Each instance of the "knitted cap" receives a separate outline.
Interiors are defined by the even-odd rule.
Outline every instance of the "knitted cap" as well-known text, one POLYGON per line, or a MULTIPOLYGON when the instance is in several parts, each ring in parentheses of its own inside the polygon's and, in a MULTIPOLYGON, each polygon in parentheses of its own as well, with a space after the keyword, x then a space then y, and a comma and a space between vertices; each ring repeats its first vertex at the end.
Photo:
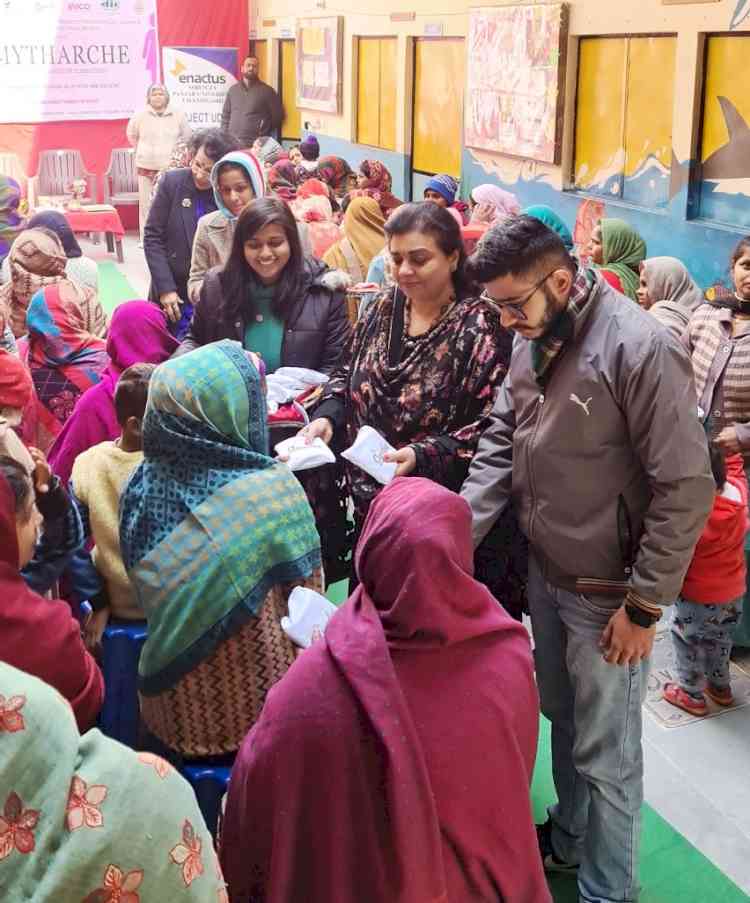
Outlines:
POLYGON ((319 143, 317 139, 314 135, 307 135, 299 146, 304 159, 309 160, 316 160, 319 156, 320 152, 319 143))
POLYGON ((425 191, 431 190, 441 195, 449 205, 454 203, 456 194, 458 190, 458 183, 453 177, 444 174, 434 176, 429 179, 426 185, 425 191))

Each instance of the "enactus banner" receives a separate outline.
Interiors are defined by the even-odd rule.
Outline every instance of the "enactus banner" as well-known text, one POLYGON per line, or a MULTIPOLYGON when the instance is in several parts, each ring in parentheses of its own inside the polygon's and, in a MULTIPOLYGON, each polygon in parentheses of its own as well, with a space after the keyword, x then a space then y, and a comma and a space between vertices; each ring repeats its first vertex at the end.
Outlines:
POLYGON ((218 128, 221 124, 221 114, 227 91, 236 81, 238 54, 237 48, 216 47, 163 47, 162 52, 165 85, 170 93, 171 102, 185 113, 189 123, 194 130, 212 127, 218 128))
POLYGON ((71 120, 112 120, 128 118, 145 104, 148 86, 158 81, 157 0, 0 0, 0 123, 35 123, 71 120))

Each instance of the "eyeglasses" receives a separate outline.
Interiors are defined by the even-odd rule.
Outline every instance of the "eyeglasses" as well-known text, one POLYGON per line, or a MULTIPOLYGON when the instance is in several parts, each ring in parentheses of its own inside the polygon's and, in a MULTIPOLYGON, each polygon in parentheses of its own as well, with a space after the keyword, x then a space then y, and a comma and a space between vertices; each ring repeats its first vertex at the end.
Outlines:
POLYGON ((529 303, 536 293, 549 278, 558 268, 556 267, 535 284, 531 291, 523 298, 517 301, 508 302, 501 301, 490 296, 486 290, 480 294, 480 298, 496 307, 509 312, 517 319, 523 321, 529 320, 522 309, 529 303))
POLYGON ((191 162, 191 166, 198 171, 206 175, 210 176, 213 169, 213 164, 210 164, 207 166, 201 164, 194 158, 191 162))

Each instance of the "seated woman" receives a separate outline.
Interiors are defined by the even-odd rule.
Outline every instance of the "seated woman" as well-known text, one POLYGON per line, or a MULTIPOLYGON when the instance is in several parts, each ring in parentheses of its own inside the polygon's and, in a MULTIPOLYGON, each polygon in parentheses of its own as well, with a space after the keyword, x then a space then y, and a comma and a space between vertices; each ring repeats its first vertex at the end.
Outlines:
POLYGON ((247 349, 262 354, 267 373, 281 366, 296 366, 329 373, 337 366, 349 332, 342 275, 328 270, 324 264, 303 255, 296 222, 288 206, 278 199, 264 198, 252 202, 241 214, 236 229, 230 258, 224 267, 212 270, 206 277, 188 334, 180 347, 180 353, 226 338, 237 340, 247 349))
POLYGON ((90 332, 72 283, 66 281, 47 286, 33 297, 27 312, 28 337, 19 341, 19 354, 30 369, 36 392, 36 446, 46 454, 70 417, 79 397, 100 380, 109 362, 105 341, 90 332))
POLYGON ((386 242, 384 229, 385 221, 378 202, 371 197, 357 197, 350 202, 345 213, 342 228, 344 234, 343 238, 329 249, 323 258, 323 263, 349 274, 354 283, 361 283, 365 281, 372 260, 384 247, 386 242))
POLYGON ((585 253, 591 260, 594 267, 599 270, 606 281, 617 291, 636 301, 639 282, 639 268, 647 253, 646 244, 636 230, 621 219, 604 218, 595 226, 585 253))
POLYGON ((356 183, 356 176, 347 161, 340 157, 328 155, 319 158, 315 172, 314 177, 329 186, 337 200, 343 199, 356 183))
MULTIPOLYGON (((502 327, 495 307, 478 297, 474 286, 467 283, 464 271, 465 258, 459 226, 447 211, 432 203, 406 204, 394 213, 385 225, 396 285, 380 296, 357 325, 342 365, 332 375, 313 420, 302 432, 345 447, 353 443, 359 429, 366 424, 381 433, 397 451, 393 459, 398 465, 398 475, 426 476, 456 491, 464 480, 485 419, 509 367, 512 336, 502 327)), ((358 525, 362 525, 368 506, 382 486, 357 467, 346 465, 358 525)))
POLYGON ((67 278, 81 286, 89 289, 95 293, 98 292, 98 268, 96 263, 92 258, 85 256, 66 218, 62 213, 52 210, 47 210, 34 215, 28 222, 27 229, 44 228, 55 233, 60 240, 67 258, 66 271, 67 278))
POLYGON ((384 218, 388 217, 393 210, 403 204, 401 200, 392 194, 392 177, 386 166, 377 160, 364 160, 360 165, 357 177, 357 187, 348 194, 350 200, 356 197, 370 197, 376 200, 381 208, 384 218))
POLYGON ((34 483, 25 466, 10 458, 0 455, 0 591, 3 601, 0 611, 0 660, 41 678, 54 687, 70 702, 80 728, 85 730, 92 726, 102 705, 104 688, 102 676, 95 662, 83 645, 78 622, 72 618, 68 604, 60 600, 50 600, 31 590, 20 572, 32 561, 37 545, 37 536, 43 520, 35 500, 50 492, 49 484, 36 474, 34 483))
POLYGON ((572 233, 561 217, 550 207, 545 205, 534 205, 524 209, 522 213, 531 216, 545 224, 560 237, 564 244, 567 251, 572 253, 574 249, 574 245, 572 233))
POLYGON ((287 203, 294 201, 297 195, 298 180, 297 169, 291 160, 286 159, 278 162, 271 167, 267 175, 266 183, 269 195, 279 198, 287 203))
POLYGON ((213 850, 212 841, 189 784, 167 763, 153 755, 137 753, 94 730, 81 737, 67 705, 53 689, 34 677, 0 662, 0 719, 3 754, 0 758, 0 848, 4 854, 0 874, 0 897, 8 901, 21 899, 24 887, 37 900, 73 900, 85 903, 147 903, 151 901, 183 901, 187 903, 216 903, 226 899, 226 890, 213 850))
POLYGON ((99 337, 106 335, 107 320, 94 292, 84 286, 66 279, 67 258, 61 242, 55 233, 45 228, 36 228, 23 231, 14 242, 9 255, 10 281, 0 287, 0 301, 9 311, 11 328, 15 337, 19 338, 27 333, 26 313, 32 297, 42 288, 65 282, 67 287, 65 291, 66 296, 74 299, 81 311, 88 331, 99 337))
POLYGON ((684 264, 676 258, 668 257, 655 257, 643 261, 640 266, 640 280, 636 295, 639 304, 653 315, 679 339, 683 336, 693 313, 706 301, 704 294, 693 280, 684 264))
POLYGON ((148 622, 148 635, 139 663, 140 712, 147 727, 163 744, 185 757, 228 754, 236 750, 261 709, 266 693, 294 661, 295 653, 280 624, 292 586, 299 584, 321 587, 320 545, 312 513, 301 487, 287 467, 269 457, 266 402, 261 372, 239 343, 224 340, 162 364, 152 376, 143 428, 144 460, 125 487, 120 506, 120 537, 124 565, 148 622))
MULTIPOLYGON (((0 264, 4 264, 13 242, 17 236, 25 227, 25 220, 19 212, 22 198, 21 187, 15 179, 0 174, 0 264)), ((3 267, 0 277, 0 283, 6 282, 9 277, 5 275, 5 268, 3 267)))
POLYGON ((248 153, 232 152, 223 157, 213 167, 211 178, 217 210, 204 216, 199 220, 194 238, 190 270, 187 286, 188 299, 194 306, 197 302, 206 273, 213 267, 224 265, 228 259, 238 218, 243 209, 255 198, 262 198, 265 193, 265 183, 262 169, 257 159, 248 153))
POLYGON ((395 480, 372 504, 357 553, 358 590, 330 621, 323 638, 305 652, 269 696, 260 719, 243 744, 233 769, 222 830, 220 855, 231 901, 263 900, 267 903, 327 903, 331 901, 497 901, 543 903, 551 902, 538 849, 529 793, 536 752, 539 706, 527 633, 473 577, 470 508, 460 497, 426 480, 395 480))
POLYGON ((269 136, 261 136, 253 144, 251 149, 252 153, 260 162, 266 171, 277 162, 287 157, 287 154, 283 147, 273 138, 269 136))
POLYGON ((423 194, 424 201, 435 203, 451 211, 461 227, 468 223, 468 206, 465 202, 455 199, 459 188, 458 181, 448 174, 437 174, 428 179, 423 194))
POLYGON ((298 188, 296 200, 290 205, 293 213, 298 222, 305 224, 309 236, 312 255, 320 260, 329 248, 342 238, 342 233, 335 221, 328 188, 323 183, 316 179, 308 179, 298 188))
POLYGON ((117 439, 120 433, 114 405, 114 393, 120 374, 135 363, 159 364, 169 358, 178 348, 177 340, 169 332, 164 311, 147 301, 135 300, 119 305, 112 317, 106 347, 109 360, 99 382, 80 396, 70 417, 55 440, 48 457, 54 473, 67 485, 77 455, 102 442, 117 439))

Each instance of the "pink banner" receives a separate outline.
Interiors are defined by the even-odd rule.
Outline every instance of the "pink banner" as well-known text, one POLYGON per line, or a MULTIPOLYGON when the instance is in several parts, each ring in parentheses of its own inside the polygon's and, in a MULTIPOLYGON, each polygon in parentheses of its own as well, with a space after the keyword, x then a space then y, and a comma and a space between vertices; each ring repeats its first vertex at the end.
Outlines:
POLYGON ((144 105, 148 86, 158 80, 158 42, 156 0, 35 0, 3 0, 0 40, 0 123, 35 123, 74 120, 114 120, 127 118, 144 105))

